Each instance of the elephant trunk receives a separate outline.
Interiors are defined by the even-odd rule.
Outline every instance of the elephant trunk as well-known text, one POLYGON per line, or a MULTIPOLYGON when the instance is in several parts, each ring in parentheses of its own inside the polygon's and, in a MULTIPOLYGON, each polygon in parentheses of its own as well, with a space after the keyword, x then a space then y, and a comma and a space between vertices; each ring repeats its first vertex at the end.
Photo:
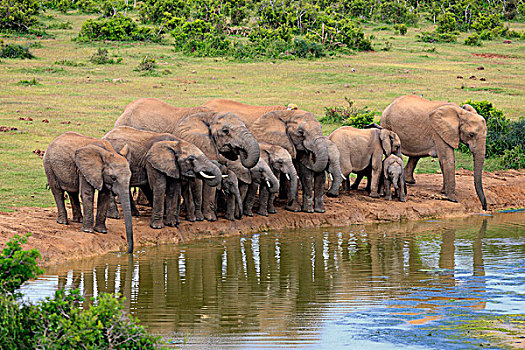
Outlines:
POLYGON ((339 190, 341 186, 343 179, 342 171, 341 170, 340 166, 337 161, 337 163, 335 164, 331 164, 329 167, 329 173, 332 175, 333 179, 331 186, 327 193, 327 195, 333 197, 337 197, 339 194, 339 190))
POLYGON ((487 210, 487 204, 486 199, 482 185, 482 174, 485 157, 485 142, 479 148, 475 149, 470 149, 473 154, 474 170, 474 183, 477 195, 481 203, 483 210, 487 210))
POLYGON ((298 179, 297 174, 294 167, 293 170, 288 173, 290 182, 290 188, 289 186, 288 196, 287 201, 288 199, 288 204, 290 207, 293 203, 297 194, 298 186, 298 179))
POLYGON ((243 166, 247 168, 251 168, 255 166, 259 160, 260 154, 260 150, 259 145, 257 141, 251 133, 247 130, 241 135, 242 145, 241 143, 240 159, 243 166))
POLYGON ((123 214, 125 222, 125 226, 128 248, 127 252, 132 253, 134 249, 133 231, 130 200, 129 190, 129 186, 123 186, 117 193, 120 199, 122 208, 123 210, 123 214))
POLYGON ((275 175, 272 173, 274 172, 270 172, 270 176, 265 180, 267 186, 268 186, 270 194, 271 193, 277 193, 279 190, 279 181, 275 175))
POLYGON ((242 198, 239 191, 238 187, 235 187, 234 192, 234 194, 237 206, 238 206, 239 213, 238 214, 238 219, 241 219, 243 216, 243 203, 242 198))
POLYGON ((215 187, 219 185, 222 181, 222 173, 220 169, 210 161, 208 159, 202 166, 196 167, 195 172, 198 173, 208 186, 215 187))
POLYGON ((396 191, 396 193, 399 193, 400 190, 399 185, 399 175, 398 173, 394 173, 393 176, 392 183, 396 191))
POLYGON ((327 166, 328 162, 328 150, 326 140, 322 137, 318 137, 314 142, 311 152, 313 153, 314 157, 312 167, 312 172, 320 172, 325 170, 327 166))

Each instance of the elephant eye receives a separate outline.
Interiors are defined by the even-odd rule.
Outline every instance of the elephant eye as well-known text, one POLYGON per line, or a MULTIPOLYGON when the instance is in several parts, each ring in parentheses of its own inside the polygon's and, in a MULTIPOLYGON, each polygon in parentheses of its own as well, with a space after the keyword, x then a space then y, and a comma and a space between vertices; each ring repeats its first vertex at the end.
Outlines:
POLYGON ((229 130, 227 128, 223 128, 223 132, 226 136, 227 135, 229 134, 229 130))
POLYGON ((115 175, 110 175, 110 177, 112 181, 116 181, 117 180, 117 176, 115 175))
POLYGON ((281 159, 279 159, 278 162, 279 164, 283 164, 283 160, 281 159))
POLYGON ((196 159, 194 156, 189 156, 187 159, 192 162, 196 159))
POLYGON ((470 138, 472 138, 476 135, 474 133, 470 132, 469 135, 470 138))
POLYGON ((299 136, 300 135, 304 135, 304 130, 300 129, 298 131, 299 136))

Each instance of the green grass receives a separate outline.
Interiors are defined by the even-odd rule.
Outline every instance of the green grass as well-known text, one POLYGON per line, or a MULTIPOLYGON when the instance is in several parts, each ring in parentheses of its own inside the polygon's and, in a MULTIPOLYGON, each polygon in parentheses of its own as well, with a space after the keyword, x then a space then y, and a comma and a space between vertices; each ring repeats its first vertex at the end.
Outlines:
MULTIPOLYGON (((45 149, 51 140, 65 131, 75 131, 88 135, 100 137, 110 130, 123 109, 129 102, 141 97, 157 97, 175 106, 197 106, 212 98, 230 98, 253 104, 263 105, 296 103, 301 109, 312 111, 319 117, 324 114, 324 107, 345 105, 345 97, 351 98, 359 109, 365 106, 380 113, 393 99, 401 95, 414 93, 430 99, 460 102, 470 99, 490 101, 513 120, 525 115, 525 56, 524 43, 514 40, 511 45, 503 44, 503 39, 484 41, 482 47, 472 47, 461 44, 468 34, 464 33, 453 44, 430 44, 417 41, 416 34, 433 29, 429 23, 417 28, 410 28, 405 36, 394 34, 393 29, 377 30, 385 25, 365 24, 367 35, 373 34, 376 51, 320 60, 266 61, 241 62, 220 58, 190 58, 174 51, 167 36, 164 44, 129 42, 77 43, 71 39, 77 36, 82 23, 91 16, 47 11, 57 19, 45 21, 60 23, 71 22, 71 29, 47 29, 50 36, 39 39, 33 36, 9 35, 2 38, 7 43, 32 44, 31 50, 37 58, 30 60, 5 59, 0 62, 0 126, 16 127, 24 133, 0 133, 0 210, 21 206, 52 206, 55 202, 45 186, 46 182, 41 159, 31 152, 36 149, 45 149), (88 61, 98 48, 108 48, 109 57, 123 57, 121 64, 97 65, 88 61), (134 70, 146 54, 153 54, 157 63, 156 74, 145 75, 134 70), (22 80, 31 81, 35 77, 39 85, 17 85, 22 80), (392 44, 391 51, 380 51, 386 40, 392 44), (478 56, 486 53, 502 55, 497 58, 478 56), (32 122, 18 120, 19 117, 32 117, 32 122), (113 83, 113 79, 121 78, 124 82, 113 83), (474 74, 479 80, 467 79, 474 74), (477 66, 483 66, 485 70, 477 71, 477 66), (465 79, 456 79, 459 74, 465 79), (41 123, 46 118, 50 123, 41 123)), ((439 167, 438 163, 425 159, 420 161, 418 171, 435 172, 439 167)), ((459 154, 456 166, 468 168, 473 165, 467 155, 459 154)), ((510 23, 511 30, 525 30, 525 24, 510 23)), ((491 160, 487 162, 487 170, 497 170, 499 166, 491 160)), ((338 125, 324 125, 324 132, 329 135, 338 125)))

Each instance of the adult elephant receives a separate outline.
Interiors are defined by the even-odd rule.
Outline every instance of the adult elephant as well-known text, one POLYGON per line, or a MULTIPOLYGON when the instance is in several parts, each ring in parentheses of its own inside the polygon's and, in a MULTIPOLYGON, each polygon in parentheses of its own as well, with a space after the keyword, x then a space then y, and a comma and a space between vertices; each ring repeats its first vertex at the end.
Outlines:
POLYGON ((68 224, 67 214, 64 201, 64 191, 68 192, 70 198, 73 214, 72 222, 82 222, 82 231, 91 232, 95 231, 103 233, 107 232, 105 224, 106 214, 111 192, 119 196, 123 210, 128 247, 128 253, 133 252, 133 232, 129 192, 129 186, 131 174, 128 161, 130 156, 129 147, 124 145, 118 154, 108 141, 86 136, 72 132, 68 132, 61 135, 51 142, 46 151, 43 160, 48 185, 54 196, 58 211, 57 223, 68 224), (98 191, 97 213, 95 225, 93 215, 95 190, 98 191), (83 216, 80 208, 79 191, 82 199, 83 209, 83 216))
POLYGON ((443 176, 443 184, 442 191, 448 200, 457 202, 455 187, 455 164, 454 149, 458 148, 460 141, 468 146, 473 155, 474 163, 474 183, 477 195, 484 210, 488 209, 482 185, 482 173, 485 156, 485 149, 487 130, 485 119, 475 111, 473 107, 467 104, 462 106, 452 103, 426 100, 418 96, 409 95, 396 98, 382 113, 381 122, 382 126, 397 133, 401 140, 401 152, 410 157, 405 169, 405 178, 407 183, 415 183, 413 173, 419 158, 428 156, 438 157, 443 176))
POLYGON ((218 112, 232 112, 237 114, 245 123, 249 127, 260 117, 265 114, 272 111, 279 110, 286 110, 287 107, 278 105, 268 106, 258 106, 246 104, 232 100, 226 99, 213 99, 202 105, 202 108, 207 108, 213 111, 218 112))
MULTIPOLYGON (((222 178, 220 169, 208 159, 198 147, 186 141, 176 138, 173 134, 151 132, 139 130, 129 127, 116 127, 102 138, 109 141, 115 150, 119 151, 127 144, 131 152, 130 167, 132 173, 130 185, 141 187, 146 194, 152 192, 152 200, 153 208, 150 223, 151 227, 157 229, 163 227, 164 207, 166 196, 167 209, 166 225, 175 227, 179 222, 179 199, 181 191, 181 182, 201 179, 210 186, 218 186, 221 182, 222 178)), ((192 209, 189 205, 192 201, 186 190, 185 199, 188 215, 192 215, 192 209)))
POLYGON ((315 200, 314 206, 313 189, 314 177, 320 177, 320 180, 315 181, 316 186, 323 186, 315 191, 323 197, 324 189, 325 170, 329 160, 327 144, 325 138, 323 138, 321 125, 312 113, 298 110, 279 110, 267 113, 256 120, 249 128, 257 140, 271 144, 279 145, 288 151, 292 157, 297 168, 303 190, 303 195, 302 210, 306 212, 324 212, 324 208, 321 200, 315 200))
POLYGON ((197 113, 211 111, 206 107, 175 107, 155 98, 140 98, 128 104, 115 123, 115 127, 122 126, 129 126, 141 130, 147 130, 159 132, 170 132, 166 130, 150 130, 152 125, 159 124, 159 128, 162 129, 162 125, 168 121, 170 125, 174 126, 182 119, 186 116, 197 113))

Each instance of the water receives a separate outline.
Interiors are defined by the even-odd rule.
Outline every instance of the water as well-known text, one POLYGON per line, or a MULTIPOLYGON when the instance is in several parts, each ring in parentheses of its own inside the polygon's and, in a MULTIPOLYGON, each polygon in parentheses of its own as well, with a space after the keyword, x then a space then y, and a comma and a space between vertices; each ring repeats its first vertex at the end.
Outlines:
POLYGON ((473 337, 458 325, 495 315, 512 315, 519 318, 525 314, 525 213, 509 213, 489 217, 477 216, 449 221, 433 220, 404 223, 259 233, 224 239, 208 239, 176 246, 152 247, 137 251, 133 256, 117 253, 49 268, 42 278, 24 285, 23 290, 26 298, 33 301, 52 295, 57 288, 78 288, 88 298, 102 292, 119 293, 125 297, 124 306, 154 333, 162 335, 177 348, 214 349, 226 348, 245 349, 261 348, 354 349, 470 349, 474 347, 495 348, 490 341, 473 337))

